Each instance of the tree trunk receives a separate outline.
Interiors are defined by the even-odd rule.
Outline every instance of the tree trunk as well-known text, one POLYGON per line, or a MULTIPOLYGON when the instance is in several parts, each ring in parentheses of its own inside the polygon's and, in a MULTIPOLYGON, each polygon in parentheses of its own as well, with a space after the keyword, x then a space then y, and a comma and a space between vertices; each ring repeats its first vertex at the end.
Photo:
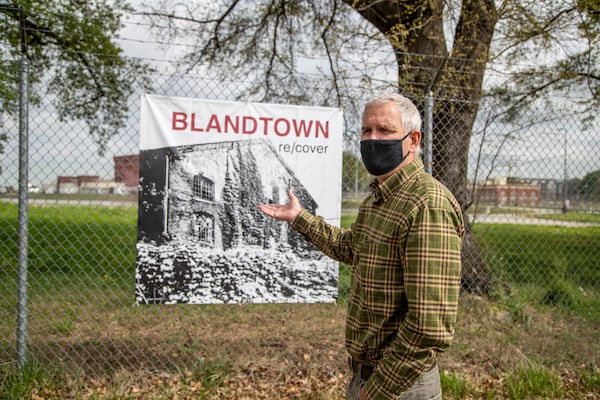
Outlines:
MULTIPOLYGON (((412 0, 408 1, 378 0, 358 1, 344 0, 388 38, 395 52, 399 74, 398 80, 400 91, 414 100, 421 109, 426 95, 431 92, 436 100, 434 109, 433 160, 433 175, 445 184, 455 195, 465 212, 468 207, 467 184, 468 152, 472 128, 477 114, 486 63, 497 18, 494 0, 463 0, 460 18, 456 28, 451 56, 448 50, 443 28, 443 14, 444 0, 412 0)), ((488 293, 490 281, 488 268, 469 226, 463 248, 463 289, 479 293, 488 293)))

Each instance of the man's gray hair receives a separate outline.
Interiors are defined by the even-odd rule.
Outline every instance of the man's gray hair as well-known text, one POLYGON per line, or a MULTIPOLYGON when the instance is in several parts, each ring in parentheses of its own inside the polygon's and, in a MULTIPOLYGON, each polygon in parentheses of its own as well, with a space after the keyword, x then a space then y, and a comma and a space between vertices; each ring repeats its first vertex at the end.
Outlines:
MULTIPOLYGON (((403 129, 406 134, 416 131, 421 132, 422 119, 418 110, 414 103, 409 98, 397 93, 384 93, 368 100, 364 108, 363 114, 370 107, 376 105, 383 105, 392 102, 394 103, 401 116, 403 129)), ((423 150, 420 144, 414 156, 419 156, 422 154, 423 150)))
POLYGON ((420 114, 414 103, 406 97, 397 93, 384 93, 368 100, 364 108, 365 112, 370 107, 376 105, 383 105, 393 101, 401 116, 403 128, 406 133, 417 131, 421 132, 421 126, 422 122, 420 114))

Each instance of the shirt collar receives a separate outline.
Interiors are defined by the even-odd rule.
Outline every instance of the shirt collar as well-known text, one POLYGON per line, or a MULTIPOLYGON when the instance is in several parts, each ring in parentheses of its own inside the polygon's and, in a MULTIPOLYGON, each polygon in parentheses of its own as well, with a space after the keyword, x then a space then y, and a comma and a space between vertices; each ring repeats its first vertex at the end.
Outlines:
POLYGON ((388 199, 395 191, 416 174, 424 171, 424 165, 420 157, 418 157, 389 177, 381 184, 375 178, 370 184, 371 193, 377 201, 383 200, 384 201, 388 199))

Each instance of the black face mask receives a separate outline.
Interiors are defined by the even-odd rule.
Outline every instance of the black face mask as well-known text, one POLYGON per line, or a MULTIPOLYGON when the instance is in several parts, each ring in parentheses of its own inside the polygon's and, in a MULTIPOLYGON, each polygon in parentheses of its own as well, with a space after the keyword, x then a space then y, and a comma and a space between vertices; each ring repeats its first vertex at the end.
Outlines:
POLYGON ((362 160, 367 170, 371 175, 378 176, 385 175, 401 164, 408 155, 403 153, 402 142, 411 134, 409 133, 399 140, 364 140, 360 142, 360 148, 362 160))

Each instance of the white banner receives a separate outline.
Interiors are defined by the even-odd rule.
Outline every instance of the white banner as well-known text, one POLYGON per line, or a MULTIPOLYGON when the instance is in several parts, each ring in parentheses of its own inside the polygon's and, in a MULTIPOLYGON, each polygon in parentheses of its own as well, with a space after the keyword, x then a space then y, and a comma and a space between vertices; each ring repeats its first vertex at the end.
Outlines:
POLYGON ((337 296, 337 264, 321 254, 285 223, 267 218, 258 211, 258 204, 267 202, 284 203, 288 201, 287 190, 292 187, 304 207, 335 225, 339 225, 341 206, 341 182, 343 115, 340 109, 331 108, 233 102, 144 95, 141 103, 140 144, 140 177, 136 288, 136 300, 141 303, 324 302, 333 302, 337 296))

